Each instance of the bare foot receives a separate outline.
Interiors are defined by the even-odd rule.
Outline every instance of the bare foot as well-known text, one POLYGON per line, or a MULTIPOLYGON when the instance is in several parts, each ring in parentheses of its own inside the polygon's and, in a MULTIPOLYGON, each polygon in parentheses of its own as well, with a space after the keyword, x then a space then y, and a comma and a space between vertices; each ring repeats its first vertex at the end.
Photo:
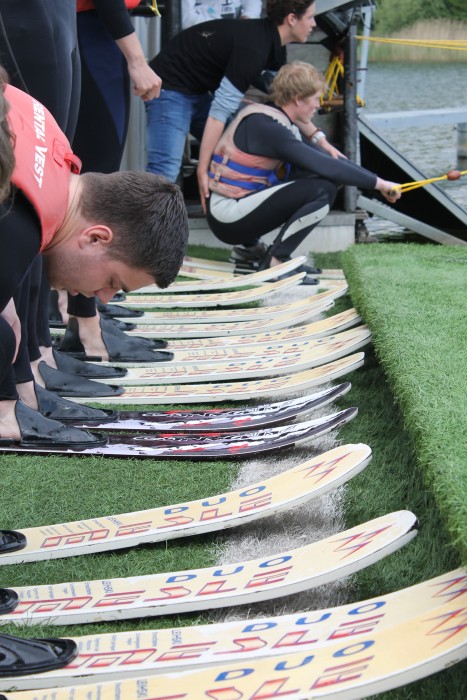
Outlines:
POLYGON ((269 267, 271 268, 278 265, 282 263, 283 261, 280 260, 273 256, 272 255, 269 267))
POLYGON ((43 361, 49 366, 55 369, 58 369, 53 352, 53 347, 40 346, 41 357, 39 361, 43 361))
POLYGON ((0 401, 0 437, 4 439, 12 439, 18 442, 21 440, 21 435, 18 423, 15 414, 15 410, 16 400, 0 401))
MULTIPOLYGON (((38 410, 38 406, 37 399, 34 388, 34 383, 35 382, 31 381, 15 385, 17 389, 20 398, 27 406, 35 410, 38 410)), ((39 374, 40 381, 36 380, 40 385, 40 386, 44 387, 43 381, 39 374)), ((33 375, 34 373, 34 367, 33 369, 33 375)), ((31 367, 33 364, 31 362, 31 367)))
POLYGON ((97 356, 101 357, 103 361, 109 361, 109 355, 102 339, 101 331, 99 323, 100 319, 99 315, 92 317, 69 317, 72 318, 76 318, 79 328, 79 336, 82 343, 88 356, 97 356))

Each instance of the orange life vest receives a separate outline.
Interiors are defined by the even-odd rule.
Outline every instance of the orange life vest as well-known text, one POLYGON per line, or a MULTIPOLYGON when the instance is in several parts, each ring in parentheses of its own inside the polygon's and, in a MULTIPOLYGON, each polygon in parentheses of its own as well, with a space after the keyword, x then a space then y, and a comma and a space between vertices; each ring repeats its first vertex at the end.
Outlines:
POLYGON ((215 148, 209 171, 209 189, 225 197, 238 199, 247 195, 278 184, 286 179, 290 167, 279 160, 270 157, 248 154, 238 149, 234 143, 234 134, 241 121, 248 116, 256 113, 268 115, 290 130, 297 139, 301 140, 300 131, 281 110, 268 105, 252 104, 241 110, 224 132, 215 148))
POLYGON ((12 177, 12 183, 25 194, 37 213, 41 224, 41 250, 49 244, 64 220, 67 211, 70 177, 71 172, 79 173, 82 163, 72 152, 69 142, 48 110, 39 102, 27 94, 8 84, 5 89, 5 96, 10 106, 7 116, 14 139, 15 166, 12 177))
MULTIPOLYGON (((77 12, 96 9, 93 0, 77 0, 77 12)), ((128 9, 132 9, 139 5, 140 0, 125 0, 125 4, 128 9)))

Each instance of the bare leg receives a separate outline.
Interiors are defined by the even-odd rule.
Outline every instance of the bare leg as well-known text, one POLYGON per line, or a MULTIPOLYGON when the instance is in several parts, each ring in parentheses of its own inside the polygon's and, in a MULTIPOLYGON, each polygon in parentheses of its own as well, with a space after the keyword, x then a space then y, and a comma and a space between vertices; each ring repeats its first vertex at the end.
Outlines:
POLYGON ((0 401, 0 437, 13 439, 18 442, 21 438, 20 430, 16 419, 15 412, 16 400, 0 401))
MULTIPOLYGON (((35 410, 38 410, 38 406, 37 399, 34 388, 34 381, 29 381, 31 382, 26 382, 17 384, 17 388, 18 394, 24 404, 35 410)), ((36 374, 33 367, 33 373, 35 377, 35 381, 39 383, 42 386, 44 386, 42 379, 39 374, 39 381, 36 377, 36 374)), ((31 362, 31 367, 33 364, 31 362)))
POLYGON ((79 326, 79 336, 82 343, 88 356, 97 356, 101 357, 103 361, 108 361, 109 357, 108 352, 102 339, 100 324, 100 319, 99 315, 89 317, 76 317, 70 316, 70 318, 76 318, 79 326))

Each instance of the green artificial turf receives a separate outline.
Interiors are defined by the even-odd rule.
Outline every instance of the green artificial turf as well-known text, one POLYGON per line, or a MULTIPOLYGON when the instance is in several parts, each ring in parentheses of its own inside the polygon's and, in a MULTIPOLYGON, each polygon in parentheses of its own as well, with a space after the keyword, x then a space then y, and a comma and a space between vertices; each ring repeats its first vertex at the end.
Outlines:
POLYGON ((418 460, 427 487, 433 494, 453 541, 459 549, 463 562, 467 564, 467 465, 465 444, 466 432, 466 368, 467 333, 466 329, 467 253, 463 247, 407 244, 380 244, 351 247, 343 256, 344 269, 351 288, 352 300, 372 330, 374 344, 404 418, 405 427, 413 439, 418 460))
MULTIPOLYGON (((405 405, 395 400, 392 376, 388 380, 374 352, 366 349, 365 367, 349 376, 352 391, 339 401, 339 409, 354 405, 359 407, 359 416, 338 432, 339 443, 364 442, 372 447, 373 459, 368 468, 351 480, 344 490, 345 526, 350 527, 387 512, 407 508, 417 514, 421 525, 419 535, 404 548, 354 576, 348 586, 348 601, 354 601, 399 589, 430 578, 459 565, 459 549, 452 544, 438 497, 434 498, 432 486, 426 486, 418 439, 405 415, 405 405)), ((236 463, 192 462, 56 457, 18 457, 2 456, 1 526, 6 529, 87 517, 99 514, 122 512, 180 502, 228 490, 236 472, 236 463)), ((221 542, 225 534, 187 539, 112 553, 0 568, 0 587, 117 576, 124 576, 212 565, 213 542, 221 542)), ((26 628, 2 627, 1 631, 26 636, 67 636, 128 629, 147 629, 206 621, 206 617, 194 614, 70 627, 36 627, 26 628)), ((393 700, 463 700, 465 693, 465 664, 459 664, 443 672, 378 697, 393 700)), ((354 282, 359 266, 346 259, 371 254, 376 258, 386 247, 379 245, 359 246, 345 254, 345 271, 354 296, 354 289, 361 290, 362 302, 357 294, 352 298, 371 326, 379 356, 384 359, 379 349, 380 329, 399 324, 386 318, 387 308, 367 316, 365 304, 373 286, 354 282)), ((227 260, 228 251, 190 246, 189 255, 227 260)), ((315 263, 324 268, 341 267, 341 256, 335 255, 315 255, 315 263)), ((332 314, 351 307, 349 296, 337 301, 332 314)), ((438 392, 433 394, 432 402, 445 404, 438 392)), ((444 292, 432 299, 433 305, 444 301, 444 292)), ((394 295, 400 285, 390 285, 388 296, 394 295)), ((395 309, 405 310, 405 303, 394 302, 395 309)), ((405 343, 399 347, 399 359, 403 358, 405 343)), ((439 279, 443 291, 450 284, 439 279)), ((436 361, 443 368, 444 354, 436 361)), ((458 291, 456 303, 461 304, 462 296, 458 291)), ((445 422, 440 405, 440 422, 445 422)))
MULTIPOLYGON (((406 422, 405 415, 395 397, 384 369, 373 349, 365 349, 365 366, 348 377, 352 384, 350 393, 339 400, 339 407, 357 406, 359 410, 357 418, 339 430, 338 440, 341 444, 363 442, 372 448, 373 457, 369 467, 347 484, 344 494, 345 527, 351 527, 393 510, 408 509, 417 515, 420 527, 418 536, 399 551, 355 575, 348 593, 348 600, 360 600, 403 588, 434 577, 459 566, 460 562, 459 550, 453 543, 446 528, 433 492, 425 483, 416 442, 406 422)), ((464 662, 438 674, 378 696, 382 700, 439 700, 444 697, 453 700, 462 700, 465 696, 465 681, 467 666, 464 662)), ((342 266, 342 256, 337 254, 316 254, 313 261, 322 268, 342 266)), ((349 282, 352 299, 348 296, 338 299, 330 314, 338 313, 355 303, 353 283, 349 282)), ((358 304, 359 309, 369 323, 374 337, 379 335, 379 314, 370 322, 358 304)), ((369 246, 357 246, 351 250, 357 257, 362 249, 365 255, 369 246)), ((372 247, 376 255, 381 248, 379 244, 372 247)), ((344 270, 349 277, 345 259, 344 270)))
MULTIPOLYGON (((237 471, 237 463, 216 461, 140 460, 94 457, 2 455, 1 523, 3 529, 14 529, 127 512, 180 503, 228 491, 237 471)), ((166 542, 113 552, 0 567, 0 588, 63 582, 133 576, 205 567, 215 564, 212 545, 217 535, 208 535, 166 542)), ((18 629, 11 625, 2 626, 0 631, 25 636, 60 636, 86 634, 127 629, 151 628, 190 623, 190 616, 183 616, 183 623, 173 617, 69 627, 31 627, 18 629)))

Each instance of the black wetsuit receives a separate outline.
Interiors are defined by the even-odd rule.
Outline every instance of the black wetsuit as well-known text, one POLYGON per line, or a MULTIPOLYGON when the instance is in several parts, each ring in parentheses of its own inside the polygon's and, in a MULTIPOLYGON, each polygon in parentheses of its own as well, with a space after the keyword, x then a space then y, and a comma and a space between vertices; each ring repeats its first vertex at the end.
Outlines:
MULTIPOLYGON (((69 139, 73 136, 78 112, 80 85, 79 56, 76 31, 76 0, 29 0, 26 4, 13 0, 0 0, 0 62, 7 70, 11 84, 27 92, 46 106, 69 139)), ((30 205, 19 195, 15 195, 11 209, 9 200, 2 205, 2 212, 6 215, 1 219, 2 241, 7 241, 7 248, 0 247, 1 283, 1 311, 13 295, 22 326, 21 347, 16 361, 14 379, 11 367, 11 350, 12 330, 3 320, 0 326, 0 353, 2 364, 0 372, 0 399, 17 398, 15 384, 33 380, 29 361, 40 358, 39 345, 50 345, 48 318, 48 297, 49 289, 41 268, 41 257, 37 255, 39 248, 40 228, 38 220, 30 205)))
MULTIPOLYGON (((119 170, 127 135, 130 109, 130 85, 126 61, 115 41, 132 33, 134 29, 124 0, 94 0, 95 9, 77 13, 78 40, 81 59, 81 100, 77 125, 73 142, 73 150, 83 162, 82 172, 94 172, 111 173, 119 170)), ((87 298, 80 294, 75 296, 68 295, 68 314, 80 317, 92 317, 96 315, 96 303, 94 298, 87 298)))
POLYGON ((216 237, 226 243, 252 245, 262 236, 280 227, 278 243, 274 246, 273 255, 279 259, 285 260, 330 210, 339 185, 348 184, 364 189, 373 189, 376 183, 376 175, 344 158, 334 159, 321 148, 306 141, 297 139, 290 130, 266 114, 252 114, 241 121, 234 135, 235 146, 245 153, 270 157, 291 165, 290 171, 284 183, 246 196, 238 200, 225 197, 212 193, 208 201, 207 220, 216 237))

